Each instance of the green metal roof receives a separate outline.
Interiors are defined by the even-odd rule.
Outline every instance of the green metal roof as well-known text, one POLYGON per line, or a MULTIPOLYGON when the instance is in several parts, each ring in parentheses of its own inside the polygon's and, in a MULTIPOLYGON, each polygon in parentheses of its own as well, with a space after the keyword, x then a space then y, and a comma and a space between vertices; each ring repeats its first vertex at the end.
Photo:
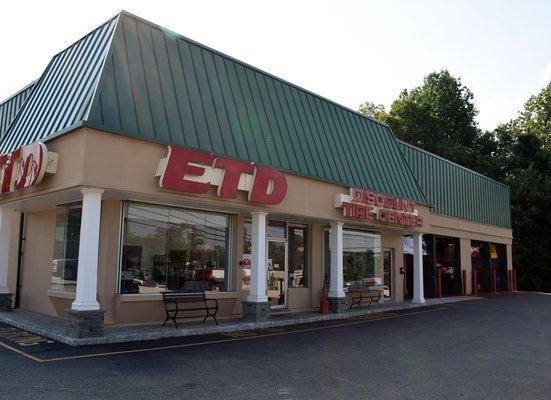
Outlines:
POLYGON ((0 153, 8 152, 22 145, 37 141, 76 125, 87 119, 87 114, 101 74, 104 61, 111 41, 118 17, 110 20, 55 56, 48 65, 45 71, 35 84, 32 93, 28 96, 0 142, 0 153))
POLYGON ((7 99, 0 103, 0 139, 4 136, 10 125, 17 115, 17 114, 32 91, 34 87, 35 82, 32 82, 11 96, 7 99))
POLYGON ((53 58, 0 145, 0 152, 8 151, 22 144, 48 139, 77 126, 87 126, 118 134, 140 139, 195 148, 246 161, 255 161, 287 172, 350 186, 357 186, 426 203, 426 199, 417 183, 388 126, 195 42, 130 14, 123 12, 53 58))
POLYGON ((480 174, 405 142, 397 141, 415 175, 428 200, 433 206, 433 212, 441 214, 507 228, 511 228, 510 209, 510 196, 509 187, 480 174))
POLYGON ((350 186, 362 187, 432 205, 436 213, 509 228, 511 224, 508 187, 435 155, 395 139, 387 125, 366 117, 322 97, 123 11, 54 57, 38 81, 0 104, 0 152, 4 153, 25 144, 40 140, 46 141, 81 126, 87 126, 139 139, 194 148, 246 161, 255 161, 287 172, 350 186))

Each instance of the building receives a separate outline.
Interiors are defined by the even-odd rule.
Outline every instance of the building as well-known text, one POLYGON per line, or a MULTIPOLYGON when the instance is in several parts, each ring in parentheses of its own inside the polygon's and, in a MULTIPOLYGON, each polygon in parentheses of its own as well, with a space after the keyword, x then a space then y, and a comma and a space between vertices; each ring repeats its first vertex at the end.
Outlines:
POLYGON ((424 302, 425 297, 511 289, 513 284, 511 252, 512 236, 507 186, 394 138, 388 126, 135 16, 122 12, 55 56, 39 79, 0 104, 1 195, 0 200, 0 303, 4 309, 16 307, 92 324, 107 325, 160 323, 165 319, 161 292, 166 290, 203 291, 220 301, 220 317, 270 318, 270 313, 317 310, 325 281, 329 281, 328 296, 333 313, 345 309, 347 287, 361 282, 395 301, 424 302))

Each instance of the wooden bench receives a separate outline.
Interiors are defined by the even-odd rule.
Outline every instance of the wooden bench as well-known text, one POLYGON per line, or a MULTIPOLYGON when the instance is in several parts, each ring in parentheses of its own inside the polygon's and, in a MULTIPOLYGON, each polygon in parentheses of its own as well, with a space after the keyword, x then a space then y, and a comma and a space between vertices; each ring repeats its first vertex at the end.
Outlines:
POLYGON ((381 292, 367 285, 358 285, 349 289, 349 294, 351 302, 349 309, 352 309, 355 304, 361 309, 363 308, 363 303, 369 301, 367 307, 371 306, 374 303, 381 306, 379 302, 381 297, 381 292))
POLYGON ((176 291, 162 292, 166 315, 167 316, 163 324, 163 328, 169 320, 172 320, 177 328, 177 319, 194 318, 199 317, 204 315, 203 322, 204 324, 208 317, 212 317, 218 326, 218 323, 216 317, 219 307, 217 299, 207 299, 204 292, 200 293, 195 293, 176 291), (196 302, 196 306, 189 307, 185 305, 196 302), (203 303, 199 307, 197 303, 203 303), (208 305, 210 301, 212 305, 208 305))

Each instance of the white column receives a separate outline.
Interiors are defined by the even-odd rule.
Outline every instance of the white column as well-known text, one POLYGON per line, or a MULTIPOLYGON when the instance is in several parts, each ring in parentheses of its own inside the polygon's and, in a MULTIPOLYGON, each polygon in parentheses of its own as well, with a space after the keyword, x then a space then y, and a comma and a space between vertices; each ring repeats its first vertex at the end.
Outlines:
POLYGON ((268 302, 266 291, 267 272, 266 267, 266 220, 267 212, 255 211, 250 214, 252 214, 252 250, 252 260, 250 282, 251 282, 250 293, 246 300, 249 302, 259 303, 264 302, 268 302))
POLYGON ((413 268, 414 272, 413 292, 413 303, 425 303, 424 293, 423 278, 423 260, 422 237, 422 233, 415 233, 413 236, 414 264, 413 268))
POLYGON ((343 222, 332 221, 331 226, 330 241, 331 249, 330 283, 328 295, 331 298, 344 298, 345 294, 343 289, 344 285, 343 270, 343 222))
POLYGON ((81 190, 83 195, 82 216, 81 221, 77 279, 76 296, 75 300, 72 304, 72 309, 81 311, 92 310, 99 310, 100 307, 97 298, 98 259, 100 232, 100 228, 101 206, 103 189, 91 188, 85 188, 81 190))
POLYGON ((14 211, 8 210, 0 210, 0 294, 5 294, 10 293, 8 286, 9 255, 11 234, 11 224, 14 211))

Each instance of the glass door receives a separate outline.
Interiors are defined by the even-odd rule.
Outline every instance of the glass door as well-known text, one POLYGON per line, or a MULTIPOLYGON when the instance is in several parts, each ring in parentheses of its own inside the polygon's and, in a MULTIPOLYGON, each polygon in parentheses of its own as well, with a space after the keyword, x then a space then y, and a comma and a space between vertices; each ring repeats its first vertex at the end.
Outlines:
POLYGON ((268 239, 267 244, 267 295, 273 309, 280 308, 285 308, 287 305, 287 261, 286 240, 282 240, 268 239))
POLYGON ((383 251, 383 274, 384 298, 392 298, 392 278, 393 258, 393 254, 392 249, 386 248, 383 251))

